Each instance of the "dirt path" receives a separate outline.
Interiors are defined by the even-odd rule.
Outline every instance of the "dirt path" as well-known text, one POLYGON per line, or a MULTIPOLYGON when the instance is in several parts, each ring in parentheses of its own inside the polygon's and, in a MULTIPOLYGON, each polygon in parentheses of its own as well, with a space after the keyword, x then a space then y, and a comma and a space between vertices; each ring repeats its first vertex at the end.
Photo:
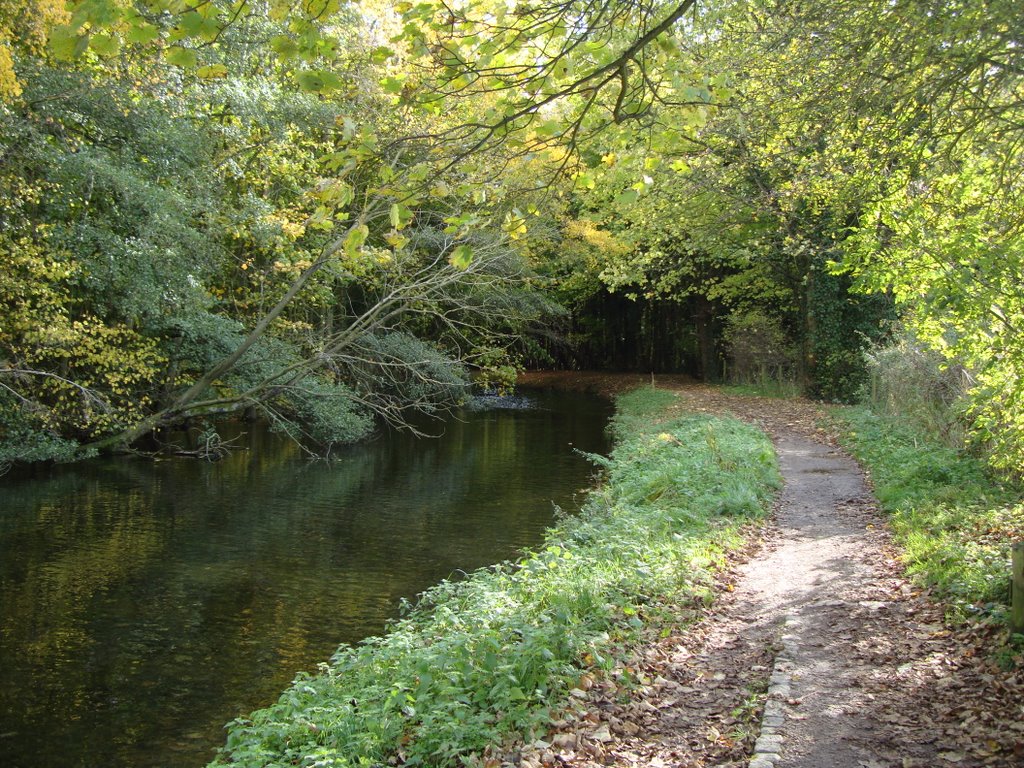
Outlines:
MULTIPOLYGON (((558 741, 545 756, 564 765, 786 768, 930 768, 938 766, 1024 766, 1024 677, 1007 674, 986 659, 986 635, 977 631, 952 632, 943 625, 941 609, 903 580, 893 544, 861 471, 820 426, 821 411, 813 403, 732 396, 676 378, 658 377, 657 384, 676 391, 679 411, 727 412, 760 425, 773 438, 785 482, 773 521, 762 531, 761 541, 723 578, 721 596, 710 613, 682 635, 651 640, 632 663, 647 682, 626 704, 616 700, 612 683, 596 684, 580 703, 591 707, 589 731, 558 741)), ((546 384, 613 391, 637 384, 641 377, 594 377, 574 373, 567 381, 547 380, 546 384)))
POLYGON ((778 545, 742 566, 742 586, 746 593, 745 608, 758 618, 781 623, 783 647, 775 662, 767 716, 763 718, 762 736, 755 745, 756 765, 815 766, 859 766, 879 756, 874 743, 874 725, 866 715, 867 703, 862 679, 867 671, 855 653, 863 614, 888 607, 888 595, 875 584, 877 557, 885 543, 875 534, 869 492, 856 463, 827 446, 795 435, 776 435, 775 441, 785 485, 777 510, 778 545))

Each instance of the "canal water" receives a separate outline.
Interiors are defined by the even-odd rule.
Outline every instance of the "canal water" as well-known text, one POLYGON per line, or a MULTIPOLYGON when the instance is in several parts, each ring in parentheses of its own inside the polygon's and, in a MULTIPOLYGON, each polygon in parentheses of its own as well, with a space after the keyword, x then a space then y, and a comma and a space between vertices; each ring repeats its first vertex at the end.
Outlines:
POLYGON ((112 458, 0 477, 0 764, 6 768, 198 768, 213 758, 227 721, 273 702, 299 671, 312 671, 339 646, 382 632, 400 604, 438 581, 502 560, 539 543, 557 505, 572 511, 594 470, 575 450, 604 452, 608 402, 576 394, 532 393, 512 401, 487 398, 436 428, 444 435, 426 440, 389 432, 369 443, 336 452, 331 461, 312 461, 284 437, 250 426, 238 449, 222 460, 112 458))

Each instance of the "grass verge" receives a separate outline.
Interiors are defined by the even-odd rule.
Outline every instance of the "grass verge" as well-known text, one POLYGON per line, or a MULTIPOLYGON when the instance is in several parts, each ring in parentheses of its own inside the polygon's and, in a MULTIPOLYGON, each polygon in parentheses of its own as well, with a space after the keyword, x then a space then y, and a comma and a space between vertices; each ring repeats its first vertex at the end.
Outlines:
POLYGON ((436 585, 382 637, 341 649, 317 675, 300 677, 275 705, 230 724, 226 746, 214 765, 346 767, 391 764, 445 766, 482 764, 484 750, 513 737, 542 733, 584 669, 610 669, 640 629, 678 604, 709 601, 715 572, 724 563, 726 551, 742 544, 741 526, 762 515, 780 482, 771 445, 762 433, 735 420, 700 415, 662 420, 673 394, 644 388, 620 397, 611 427, 617 444, 610 458, 592 457, 604 470, 604 483, 590 494, 580 514, 565 518, 549 532, 545 547, 519 560, 476 572, 462 582, 436 585))
POLYGON ((869 471, 877 498, 891 518, 892 527, 910 574, 921 583, 934 588, 950 609, 950 618, 961 619, 983 612, 1003 619, 1010 597, 1010 542, 1024 539, 1024 497, 1021 490, 996 482, 980 461, 863 408, 847 408, 835 413, 841 424, 841 440, 869 471))

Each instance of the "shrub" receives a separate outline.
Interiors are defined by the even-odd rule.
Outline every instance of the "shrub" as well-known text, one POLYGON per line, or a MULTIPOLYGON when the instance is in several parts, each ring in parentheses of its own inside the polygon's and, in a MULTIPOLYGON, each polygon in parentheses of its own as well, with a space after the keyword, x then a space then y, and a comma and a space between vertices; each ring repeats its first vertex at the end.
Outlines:
POLYGON ((1009 601, 1009 541, 1024 538, 1024 503, 1019 489, 992 480, 983 461, 942 444, 935 439, 862 408, 850 408, 838 413, 844 427, 841 440, 869 470, 878 500, 891 518, 892 526, 909 571, 919 582, 934 588, 949 605, 951 616, 960 618, 980 610, 1001 615, 1009 601))
POLYGON ((966 426, 963 414, 966 393, 970 383, 970 377, 962 367, 948 361, 937 352, 923 346, 910 337, 904 336, 891 345, 872 349, 866 353, 868 376, 862 399, 876 412, 902 420, 911 428, 922 432, 954 448, 963 447, 966 426))
POLYGON ((787 337, 778 319, 757 311, 730 315, 726 322, 722 338, 729 357, 727 376, 729 383, 762 387, 777 387, 784 384, 795 385, 797 353, 794 345, 787 337))

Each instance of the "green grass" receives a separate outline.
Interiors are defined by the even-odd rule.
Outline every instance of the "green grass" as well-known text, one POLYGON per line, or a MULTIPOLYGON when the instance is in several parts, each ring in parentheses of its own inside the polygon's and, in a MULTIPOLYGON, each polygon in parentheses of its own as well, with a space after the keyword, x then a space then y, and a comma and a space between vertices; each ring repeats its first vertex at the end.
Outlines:
POLYGON ((878 501, 891 516, 892 527, 911 575, 923 584, 932 587, 950 607, 951 617, 960 619, 983 611, 1002 618, 1010 598, 1010 542, 1024 539, 1024 505, 1021 490, 1001 483, 992 478, 981 461, 861 407, 836 411, 842 426, 842 441, 869 470, 878 501))
POLYGON ((437 585, 382 637, 340 650, 318 675, 299 678, 276 704, 230 725, 227 745, 217 764, 256 766, 371 766, 398 760, 407 765, 451 766, 480 764, 482 751, 515 735, 542 734, 584 669, 608 670, 647 624, 676 619, 678 606, 709 601, 715 571, 723 565, 727 550, 740 544, 743 524, 761 516, 780 482, 771 445, 763 434, 736 420, 693 415, 662 421, 666 406, 675 401, 669 393, 645 388, 621 397, 611 427, 618 443, 610 458, 593 457, 605 469, 603 485, 591 493, 580 514, 565 518, 549 533, 545 547, 514 562, 475 572, 466 581, 437 585))

